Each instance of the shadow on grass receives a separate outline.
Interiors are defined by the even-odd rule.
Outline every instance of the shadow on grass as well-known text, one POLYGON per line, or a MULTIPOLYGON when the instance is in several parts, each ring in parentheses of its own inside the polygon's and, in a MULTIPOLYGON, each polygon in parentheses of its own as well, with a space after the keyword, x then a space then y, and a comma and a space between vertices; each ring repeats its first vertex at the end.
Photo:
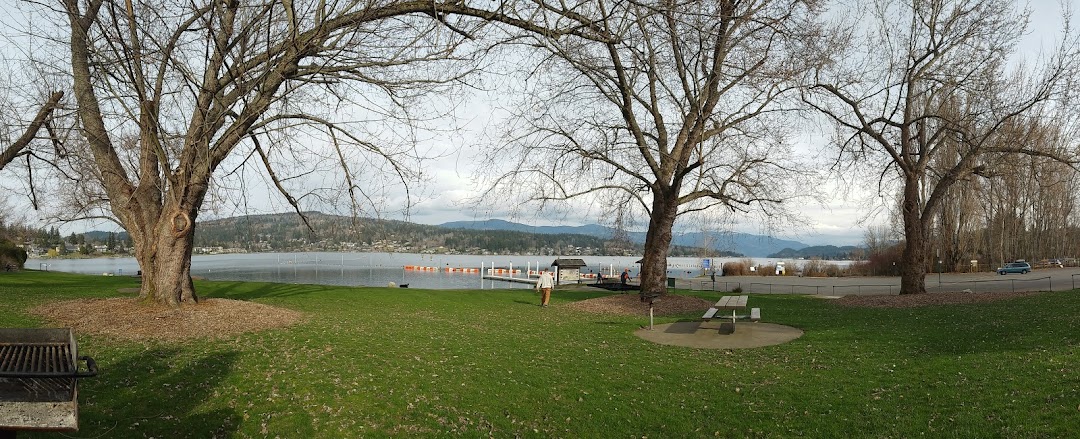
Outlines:
POLYGON ((247 282, 211 281, 205 281, 207 288, 202 291, 213 291, 213 297, 225 298, 239 300, 251 300, 265 298, 284 298, 301 296, 315 293, 323 289, 340 289, 348 287, 335 286, 331 287, 318 285, 298 284, 283 284, 247 282))
POLYGON ((153 348, 109 361, 99 361, 99 376, 80 381, 80 428, 76 437, 189 437, 210 438, 234 436, 241 420, 239 413, 231 408, 200 409, 201 404, 211 398, 212 394, 231 372, 238 359, 238 353, 233 351, 208 353, 193 358, 184 354, 185 350, 172 348, 153 348))

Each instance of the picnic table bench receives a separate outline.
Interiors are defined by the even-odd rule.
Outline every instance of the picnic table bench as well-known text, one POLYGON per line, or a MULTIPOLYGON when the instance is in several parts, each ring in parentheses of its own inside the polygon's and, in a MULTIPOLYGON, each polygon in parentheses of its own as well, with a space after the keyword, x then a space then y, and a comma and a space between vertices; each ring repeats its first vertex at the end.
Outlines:
MULTIPOLYGON (((738 296, 724 296, 705 312, 701 319, 705 322, 708 322, 714 318, 730 318, 732 325, 732 332, 734 332, 736 320, 741 317, 735 313, 739 310, 744 310, 747 306, 748 295, 740 295, 738 296), (724 312, 722 316, 719 311, 728 311, 732 311, 730 317, 724 312)), ((749 317, 750 321, 760 321, 760 308, 752 308, 749 317)), ((741 316, 745 318, 748 316, 741 316)))

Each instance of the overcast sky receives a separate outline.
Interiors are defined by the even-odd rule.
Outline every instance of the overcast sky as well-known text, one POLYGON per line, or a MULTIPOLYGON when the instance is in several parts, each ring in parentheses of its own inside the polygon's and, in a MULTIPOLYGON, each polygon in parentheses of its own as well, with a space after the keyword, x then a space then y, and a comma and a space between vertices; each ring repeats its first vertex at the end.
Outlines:
MULTIPOLYGON (((477 148, 473 139, 498 121, 500 115, 485 104, 473 101, 456 112, 464 127, 442 138, 434 139, 426 147, 444 157, 428 162, 425 170, 432 179, 425 187, 420 200, 410 211, 409 221, 425 224, 439 224, 451 221, 474 220, 497 218, 535 225, 580 225, 600 222, 601 213, 593 209, 580 209, 574 214, 508 215, 509 209, 518 202, 512 199, 502 200, 487 208, 478 209, 465 205, 462 201, 477 194, 472 179, 477 148)), ((885 222, 886 217, 875 209, 874 194, 851 188, 836 188, 837 182, 823 184, 821 190, 828 198, 823 205, 805 204, 799 208, 810 221, 807 228, 793 232, 771 231, 779 238, 794 239, 807 244, 859 245, 867 225, 885 222)), ((1060 9, 1057 0, 1034 0, 1031 5, 1034 10, 1032 34, 1025 42, 1021 50, 1027 56, 1051 45, 1061 24, 1060 9)), ((250 192, 242 207, 228 206, 203 212, 201 219, 238 215, 292 211, 280 195, 256 185, 248 188, 250 192)), ((91 230, 118 230, 113 224, 101 222, 85 222, 60 227, 64 234, 91 230)), ((810 154, 819 153, 823 140, 811 133, 795 140, 802 150, 810 154)), ((736 231, 750 233, 765 233, 757 223, 736 220, 732 227, 736 231)), ((9 208, 19 211, 27 209, 24 202, 8 199, 9 208)), ((33 224, 42 224, 29 211, 25 217, 33 224)), ((675 227, 694 232, 694 226, 677 223, 675 227)), ((1080 9, 1080 0, 1068 0, 1073 9, 1080 9)), ((403 219, 400 214, 387 214, 386 219, 403 219)))

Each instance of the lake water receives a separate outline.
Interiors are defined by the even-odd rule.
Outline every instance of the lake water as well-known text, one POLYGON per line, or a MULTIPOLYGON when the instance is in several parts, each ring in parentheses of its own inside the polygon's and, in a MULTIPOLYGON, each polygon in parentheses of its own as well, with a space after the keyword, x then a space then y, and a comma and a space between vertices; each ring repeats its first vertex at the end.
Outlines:
MULTIPOLYGON (((431 255, 400 253, 314 253, 264 253, 205 255, 195 255, 192 259, 192 275, 212 280, 255 281, 284 283, 356 286, 387 286, 390 282, 415 288, 440 289, 509 288, 532 288, 527 284, 488 280, 482 281, 479 273, 446 272, 446 268, 487 268, 494 267, 524 270, 548 267, 558 256, 529 256, 431 255), (434 271, 406 270, 406 266, 433 267, 434 271)), ((133 275, 140 269, 134 258, 92 258, 88 259, 30 259, 25 263, 26 268, 88 274, 133 275)), ((639 257, 585 256, 580 258, 590 265, 581 269, 583 273, 600 272, 617 276, 624 269, 629 269, 632 277, 637 277, 639 257)), ((668 258, 668 276, 684 278, 701 275, 703 271, 701 258, 668 258)), ((712 263, 718 265, 723 262, 741 260, 745 258, 714 258, 712 263)), ((766 264, 773 260, 755 259, 756 263, 766 264)), ((525 277, 523 273, 514 277, 525 277)))

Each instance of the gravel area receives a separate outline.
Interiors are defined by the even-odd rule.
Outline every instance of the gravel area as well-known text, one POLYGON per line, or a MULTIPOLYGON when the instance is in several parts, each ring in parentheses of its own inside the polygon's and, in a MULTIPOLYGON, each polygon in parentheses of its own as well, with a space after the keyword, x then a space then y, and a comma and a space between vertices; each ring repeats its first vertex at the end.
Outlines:
POLYGON ((299 322, 303 319, 303 314, 299 312, 252 302, 212 298, 202 300, 197 304, 171 308, 162 305, 142 303, 133 298, 110 298, 106 299, 84 299, 50 303, 33 308, 30 312, 41 317, 56 325, 73 328, 77 333, 91 333, 129 340, 163 340, 174 341, 201 338, 224 338, 244 333, 289 326, 299 322))

